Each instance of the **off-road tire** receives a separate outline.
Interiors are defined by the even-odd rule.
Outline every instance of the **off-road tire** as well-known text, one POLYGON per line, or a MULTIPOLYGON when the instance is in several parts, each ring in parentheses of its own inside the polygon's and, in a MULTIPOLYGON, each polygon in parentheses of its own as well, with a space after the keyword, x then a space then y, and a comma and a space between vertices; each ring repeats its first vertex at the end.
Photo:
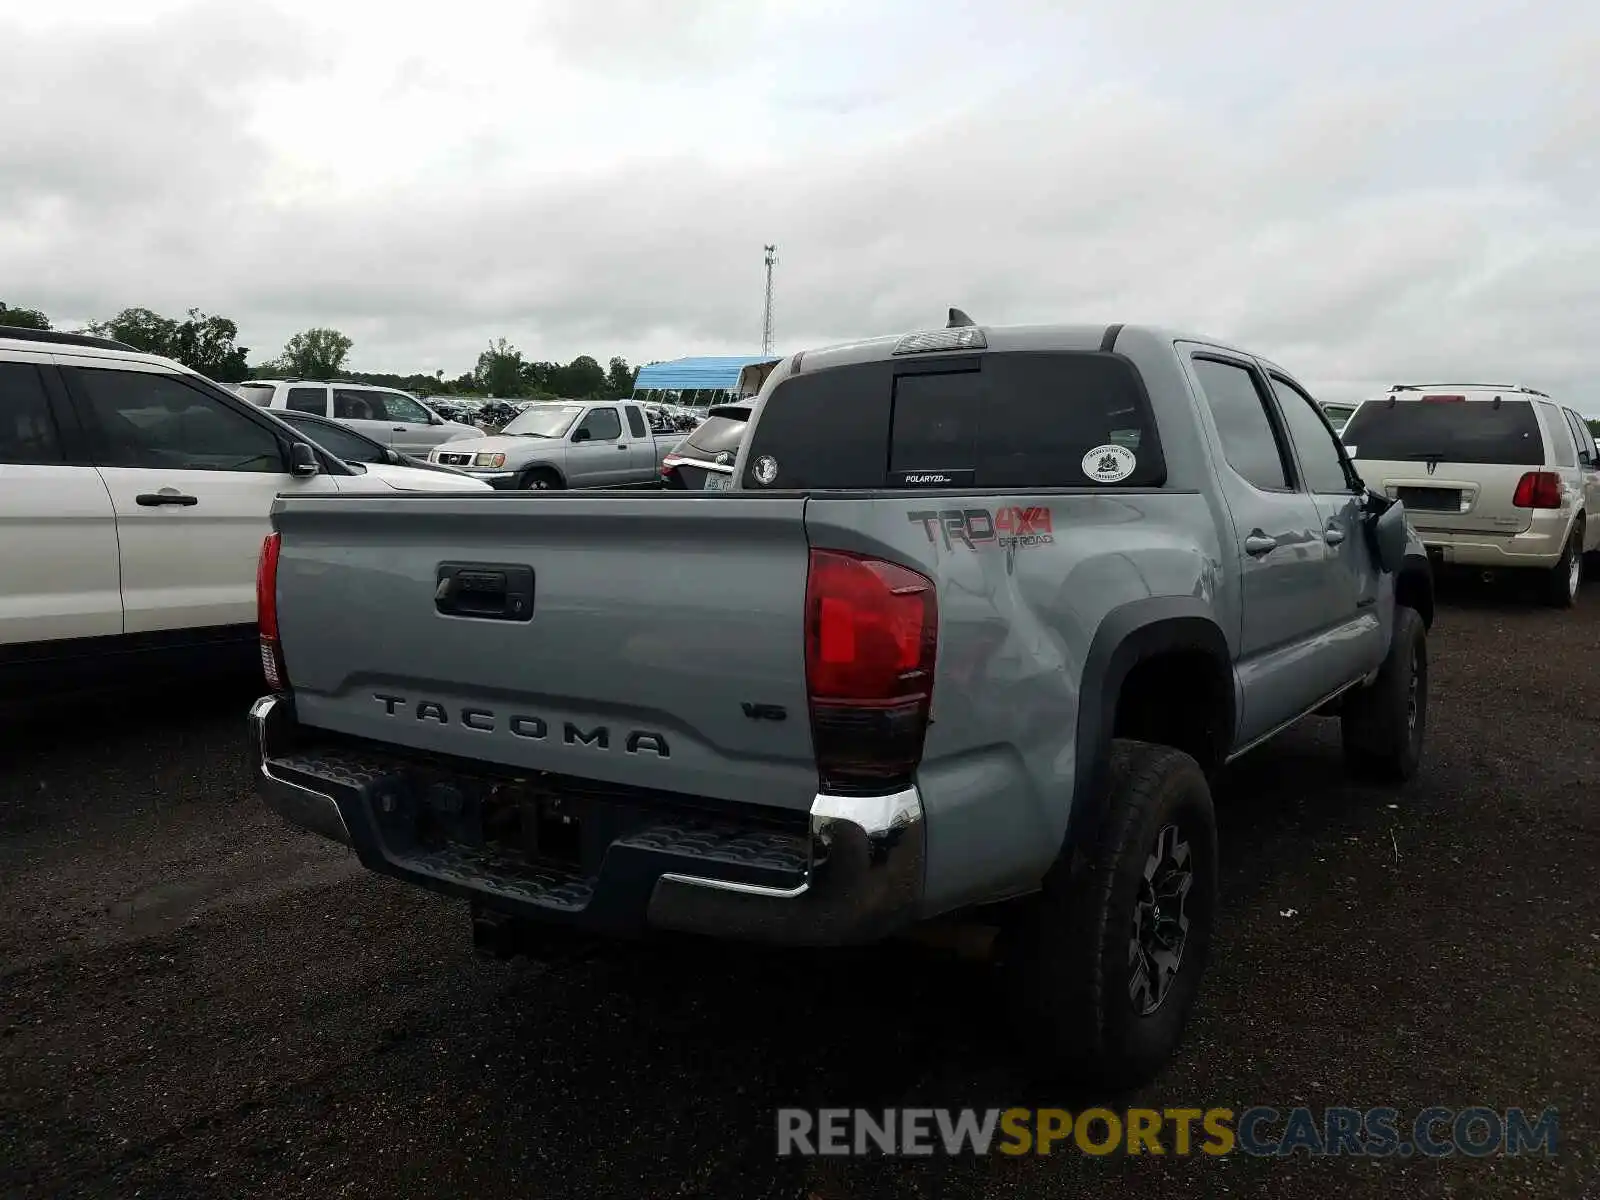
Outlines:
POLYGON ((1561 609, 1571 608, 1575 605, 1581 586, 1583 563, 1582 547, 1584 535, 1584 525, 1581 516, 1575 524, 1560 560, 1544 577, 1543 586, 1546 601, 1550 606, 1561 609))
POLYGON ((1138 1087, 1158 1074, 1179 1044, 1205 968, 1217 903, 1218 856, 1214 809, 1205 774, 1192 756, 1165 746, 1119 739, 1112 744, 1106 802, 1094 844, 1066 849, 1045 880, 1038 901, 1002 933, 1001 959, 1014 1029, 1030 1061, 1088 1084, 1119 1092, 1138 1087), (1180 909, 1188 924, 1178 963, 1158 1008, 1144 1016, 1130 993, 1138 975, 1133 941, 1148 861, 1174 828, 1187 850, 1192 878, 1180 909))
POLYGON ((1403 605, 1396 605, 1390 648, 1374 682, 1349 694, 1341 711, 1342 744, 1346 766, 1355 777, 1375 782, 1400 783, 1414 775, 1420 763, 1426 734, 1429 673, 1426 627, 1418 611, 1403 605))
POLYGON ((519 488, 525 490, 563 490, 565 485, 560 476, 548 468, 534 467, 526 471, 518 480, 519 488))

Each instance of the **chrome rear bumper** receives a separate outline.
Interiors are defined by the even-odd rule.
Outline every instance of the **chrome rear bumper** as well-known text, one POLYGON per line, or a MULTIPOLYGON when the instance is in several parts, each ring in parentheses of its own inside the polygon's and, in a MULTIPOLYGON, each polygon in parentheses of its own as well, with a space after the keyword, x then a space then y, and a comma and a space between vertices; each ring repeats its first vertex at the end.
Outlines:
POLYGON ((922 798, 914 786, 892 794, 860 797, 817 794, 810 808, 807 831, 781 835, 741 830, 736 812, 710 832, 665 814, 615 838, 593 870, 552 871, 546 864, 509 869, 506 857, 454 846, 449 852, 421 853, 386 835, 373 798, 405 790, 403 767, 378 753, 363 762, 335 754, 297 754, 293 708, 284 696, 257 699, 249 716, 259 788, 268 805, 289 823, 354 848, 365 866, 437 891, 464 896, 517 918, 617 931, 651 928, 781 944, 830 945, 876 940, 899 931, 918 919, 924 888, 926 833, 922 798))

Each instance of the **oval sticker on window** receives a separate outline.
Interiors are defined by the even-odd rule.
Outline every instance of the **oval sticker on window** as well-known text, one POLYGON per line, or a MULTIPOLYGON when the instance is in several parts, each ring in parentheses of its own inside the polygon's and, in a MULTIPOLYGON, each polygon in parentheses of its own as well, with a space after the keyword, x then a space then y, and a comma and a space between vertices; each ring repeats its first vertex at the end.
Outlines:
POLYGON ((1085 476, 1098 483, 1115 483, 1127 479, 1135 470, 1137 464, 1136 455, 1125 447, 1115 444, 1106 444, 1089 451, 1082 460, 1082 469, 1085 476))
POLYGON ((775 458, 769 455, 763 455, 756 460, 752 473, 756 482, 762 485, 769 485, 778 477, 779 466, 775 458))

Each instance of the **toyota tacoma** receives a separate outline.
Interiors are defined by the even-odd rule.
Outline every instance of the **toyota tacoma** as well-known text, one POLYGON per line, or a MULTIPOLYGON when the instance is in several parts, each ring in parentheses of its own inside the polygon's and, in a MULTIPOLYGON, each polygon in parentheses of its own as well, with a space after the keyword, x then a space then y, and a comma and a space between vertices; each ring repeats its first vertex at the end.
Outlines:
POLYGON ((1426 722, 1432 574, 1400 504, 1365 487, 1310 393, 1274 362, 1213 340, 1139 326, 979 327, 953 309, 949 326, 796 354, 779 364, 758 395, 725 492, 282 496, 260 558, 260 632, 269 692, 252 707, 253 750, 265 799, 289 821, 351 846, 367 868, 467 901, 483 948, 502 950, 562 928, 587 938, 669 931, 797 945, 836 945, 896 937, 934 919, 981 914, 995 926, 1004 993, 1036 1056, 1114 1087, 1151 1078, 1176 1048, 1203 973, 1218 902, 1218 846, 1211 787, 1216 770, 1304 716, 1336 716, 1349 769, 1373 781, 1403 782, 1419 768, 1426 722))

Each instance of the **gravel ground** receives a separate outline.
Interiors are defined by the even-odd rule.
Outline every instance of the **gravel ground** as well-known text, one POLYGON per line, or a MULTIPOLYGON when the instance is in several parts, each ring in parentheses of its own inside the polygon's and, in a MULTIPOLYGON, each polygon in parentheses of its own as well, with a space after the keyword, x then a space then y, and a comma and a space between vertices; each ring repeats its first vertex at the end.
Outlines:
POLYGON ((1336 724, 1315 720, 1238 764, 1223 788, 1224 912, 1216 955, 1185 1049, 1160 1080, 1129 1102, 1156 1107, 1388 1105, 1410 1114, 1432 1104, 1562 1110, 1557 1159, 1268 1161, 1198 1156, 827 1162, 774 1158, 775 1106, 1081 1105, 1088 1099, 1033 1077, 996 1027, 986 972, 913 949, 787 958, 713 946, 555 965, 475 962, 462 906, 362 872, 343 852, 281 826, 253 798, 243 742, 244 693, 202 696, 178 712, 85 713, 9 733, 0 780, 0 1192, 7 1196, 290 1197, 938 1196, 1064 1197, 1124 1183, 1166 1196, 1600 1196, 1600 585, 1590 585, 1576 613, 1542 611, 1510 592, 1455 586, 1434 630, 1434 701, 1427 766, 1400 794, 1351 786, 1340 773, 1336 724))

